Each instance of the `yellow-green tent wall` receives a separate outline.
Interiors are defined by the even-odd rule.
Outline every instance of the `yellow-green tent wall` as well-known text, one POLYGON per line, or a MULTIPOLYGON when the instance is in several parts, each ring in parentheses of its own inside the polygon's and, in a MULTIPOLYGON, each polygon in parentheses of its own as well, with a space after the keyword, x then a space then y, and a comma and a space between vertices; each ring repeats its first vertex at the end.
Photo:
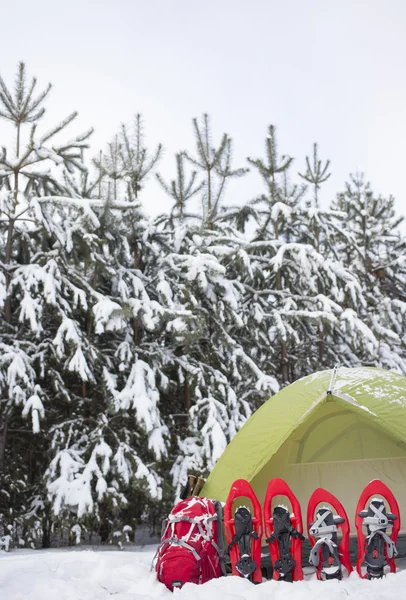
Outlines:
POLYGON ((247 422, 233 439, 215 466, 202 491, 202 495, 224 501, 234 480, 244 478, 251 483, 259 499, 263 501, 268 481, 275 476, 284 478, 298 497, 305 515, 308 499, 316 487, 324 487, 337 496, 346 508, 350 521, 353 526, 356 505, 361 491, 371 479, 380 478, 391 488, 398 501, 406 522, 406 376, 374 368, 339 368, 332 379, 333 371, 323 371, 302 379, 285 388, 264 404, 247 422))

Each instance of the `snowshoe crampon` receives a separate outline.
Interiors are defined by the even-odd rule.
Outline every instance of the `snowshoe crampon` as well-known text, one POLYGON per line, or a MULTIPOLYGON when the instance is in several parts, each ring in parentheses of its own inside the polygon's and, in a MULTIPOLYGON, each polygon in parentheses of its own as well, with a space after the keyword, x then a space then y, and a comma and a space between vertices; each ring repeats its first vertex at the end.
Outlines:
POLYGON ((358 550, 357 571, 360 576, 369 579, 381 578, 385 573, 385 566, 389 565, 390 572, 396 572, 395 558, 397 555, 396 542, 400 527, 400 515, 398 503, 389 488, 381 481, 377 479, 370 482, 362 493, 357 506, 356 515, 356 525, 358 540, 358 550), (366 574, 362 574, 362 566, 364 562, 366 566, 366 574))
POLYGON ((243 577, 255 583, 262 583, 261 562, 261 551, 262 517, 261 506, 251 486, 246 480, 240 479, 233 483, 224 508, 224 521, 226 536, 229 543, 229 551, 232 568, 232 574, 243 577), (248 498, 253 506, 253 515, 247 507, 241 506, 236 510, 233 517, 233 505, 236 499, 241 497, 248 498))
POLYGON ((318 488, 313 493, 309 501, 307 513, 307 519, 309 538, 312 545, 309 561, 316 569, 317 578, 325 580, 330 579, 341 579, 343 574, 342 568, 344 565, 349 575, 352 571, 349 550, 349 534, 350 528, 348 519, 345 509, 336 497, 326 490, 318 488), (316 508, 322 503, 327 503, 331 506, 323 506, 316 508), (339 541, 339 532, 342 536, 339 541))
POLYGON ((303 579, 302 562, 302 542, 304 541, 302 520, 300 504, 285 481, 279 478, 273 478, 268 485, 264 507, 264 517, 266 533, 273 565, 273 579, 291 582, 303 579), (292 507, 292 513, 285 507, 281 505, 277 506, 272 510, 272 500, 278 496, 284 496, 288 498, 292 507))

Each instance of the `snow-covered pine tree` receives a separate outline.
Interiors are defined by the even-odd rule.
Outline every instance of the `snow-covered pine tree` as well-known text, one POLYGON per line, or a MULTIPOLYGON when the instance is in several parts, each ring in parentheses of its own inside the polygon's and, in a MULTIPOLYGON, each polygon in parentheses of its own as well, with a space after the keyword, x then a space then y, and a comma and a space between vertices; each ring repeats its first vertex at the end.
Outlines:
MULTIPOLYGON (((211 468, 229 441, 251 413, 259 400, 263 400, 278 389, 275 379, 261 371, 253 358, 250 347, 244 341, 249 336, 244 315, 244 294, 243 285, 236 275, 236 261, 244 271, 250 268, 248 257, 244 249, 247 241, 225 221, 226 210, 222 212, 219 207, 224 187, 208 194, 206 185, 214 185, 210 166, 204 191, 204 204, 211 207, 211 219, 198 223, 185 204, 190 197, 186 190, 192 190, 194 177, 187 184, 184 172, 164 188, 175 202, 170 218, 162 216, 156 220, 156 225, 168 249, 161 257, 161 289, 167 289, 168 303, 179 302, 187 311, 184 317, 169 325, 174 337, 166 346, 169 387, 167 392, 163 391, 164 405, 168 407, 167 417, 178 434, 178 445, 173 454, 175 462, 172 472, 177 491, 185 481, 188 472, 203 472, 211 468), (179 197, 183 198, 181 211, 179 211, 179 197)), ((234 173, 229 161, 227 173, 234 173)))
POLYGON ((173 205, 170 211, 170 217, 175 221, 183 222, 185 218, 196 216, 192 213, 186 213, 186 204, 195 196, 202 191, 206 184, 206 181, 195 182, 198 174, 196 170, 191 171, 189 181, 185 172, 184 155, 180 152, 175 155, 176 165, 176 177, 167 184, 160 174, 156 175, 158 181, 164 190, 173 201, 173 205))
MULTIPOLYGON (((42 262, 41 249, 37 246, 39 230, 35 215, 33 198, 46 195, 52 196, 63 192, 63 187, 55 175, 55 169, 62 166, 70 170, 81 168, 81 153, 91 132, 90 130, 66 142, 57 141, 58 136, 77 117, 75 112, 47 132, 39 133, 38 129, 45 110, 43 104, 51 89, 50 85, 42 92, 36 93, 36 78, 27 83, 25 63, 19 63, 14 89, 10 90, 0 77, 0 117, 11 124, 15 131, 14 146, 2 150, 0 161, 0 244, 2 275, 1 307, 4 317, 0 325, 1 350, 0 375, 1 404, 0 409, 0 470, 4 479, 17 463, 22 472, 24 464, 29 470, 22 474, 20 481, 28 482, 37 491, 39 474, 43 473, 45 454, 38 451, 43 445, 43 434, 39 435, 40 421, 44 416, 44 402, 51 401, 43 382, 48 374, 43 359, 45 350, 41 343, 46 337, 44 323, 48 316, 43 307, 57 304, 53 282, 54 261, 42 262), (35 442, 21 420, 21 416, 30 418, 32 431, 38 436, 35 442), (33 256, 38 256, 38 264, 30 264, 33 256)), ((41 241, 48 251, 46 231, 42 231, 41 241)))
MULTIPOLYGON (((202 446, 200 467, 211 468, 229 441, 259 403, 278 390, 276 379, 262 370, 255 359, 255 348, 246 343, 250 336, 246 315, 244 286, 241 280, 249 279, 246 275, 235 277, 237 261, 241 263, 240 267, 249 270, 249 261, 244 262, 246 241, 224 225, 221 230, 212 227, 208 230, 188 229, 177 254, 171 257, 172 266, 177 268, 173 274, 178 280, 192 316, 189 320, 179 364, 188 383, 185 408, 190 407, 190 446, 194 456, 199 442, 202 446)), ((180 457, 176 463, 187 469, 189 463, 180 457)), ((184 440, 180 445, 182 450, 187 450, 184 440)))
MULTIPOLYGON (((345 291, 341 288, 332 284, 329 280, 319 278, 317 282, 318 295, 315 299, 318 308, 324 308, 330 298, 332 314, 330 318, 319 321, 317 333, 311 328, 307 337, 308 343, 303 345, 302 359, 306 357, 305 362, 305 370, 309 368, 309 356, 313 370, 324 366, 328 368, 338 362, 351 366, 357 361, 346 341, 346 324, 344 307, 355 309, 354 297, 351 290, 345 291)), ((311 196, 307 199, 301 211, 300 220, 300 241, 314 247, 316 251, 338 268, 342 265, 342 274, 345 274, 344 264, 335 244, 337 231, 342 230, 345 213, 329 208, 321 208, 320 203, 320 191, 322 184, 328 180, 330 176, 329 170, 330 160, 323 162, 319 157, 317 143, 313 145, 313 157, 306 156, 306 169, 304 174, 298 173, 301 178, 310 186, 311 196)), ((359 330, 365 330, 363 324, 359 323, 359 330)))
POLYGON ((132 129, 123 124, 121 130, 121 143, 120 156, 123 174, 125 180, 127 185, 127 197, 137 197, 150 173, 154 170, 162 155, 163 149, 162 144, 158 144, 152 155, 149 150, 145 145, 145 137, 142 117, 139 113, 135 115, 133 129, 132 129))
MULTIPOLYGON (((162 493, 162 479, 158 473, 158 463, 167 453, 166 445, 167 429, 161 420, 157 382, 159 374, 159 358, 154 357, 154 348, 159 348, 159 335, 167 320, 179 313, 175 309, 167 309, 159 303, 155 289, 151 284, 150 264, 154 264, 153 255, 157 251, 144 240, 148 226, 137 201, 132 197, 93 199, 87 203, 95 218, 95 228, 89 236, 95 244, 89 264, 84 261, 84 274, 87 284, 89 313, 86 328, 88 342, 96 349, 94 378, 89 380, 83 407, 74 423, 67 418, 56 428, 53 443, 55 454, 47 474, 56 514, 65 515, 75 509, 80 525, 86 524, 99 531, 104 541, 120 521, 120 513, 124 510, 133 527, 136 520, 141 518, 150 499, 160 500, 162 493)), ((131 186, 124 186, 128 191, 132 192, 131 186)))
POLYGON ((204 177, 205 185, 203 189, 202 202, 202 223, 208 228, 212 227, 220 211, 221 203, 226 186, 231 179, 242 177, 247 173, 248 169, 244 168, 232 169, 232 139, 228 134, 223 133, 220 143, 217 148, 213 146, 213 139, 209 115, 203 113, 200 124, 197 118, 193 118, 193 125, 196 143, 196 156, 191 155, 187 150, 182 153, 185 158, 201 172, 204 177))
POLYGON ((376 195, 360 173, 350 177, 345 192, 338 195, 333 207, 345 214, 345 227, 336 232, 335 244, 346 267, 358 277, 361 283, 366 302, 360 305, 356 311, 346 310, 346 333, 353 352, 363 364, 380 366, 406 373, 405 335, 406 319, 406 295, 405 291, 406 273, 405 262, 406 240, 399 227, 403 218, 396 215, 393 197, 385 198, 376 195), (359 320, 365 325, 360 329, 359 320))
POLYGON ((251 330, 256 336, 255 345, 265 364, 272 365, 279 380, 286 383, 317 369, 318 361, 319 332, 324 323, 336 321, 341 309, 338 303, 341 297, 349 298, 352 306, 362 301, 360 284, 354 276, 320 247, 316 247, 314 240, 309 241, 309 233, 302 225, 310 222, 311 207, 305 205, 303 199, 304 187, 289 183, 289 172, 293 158, 285 156, 278 157, 275 128, 271 125, 266 142, 266 159, 249 159, 250 163, 257 168, 266 186, 266 193, 255 200, 259 225, 254 238, 248 248, 254 275, 251 293, 246 300, 252 310, 251 330))
POLYGON ((98 158, 92 160, 105 185, 104 196, 116 200, 120 197, 137 198, 149 175, 154 170, 162 155, 163 147, 160 143, 152 153, 145 144, 144 123, 140 113, 135 115, 132 127, 123 124, 120 130, 109 144, 105 153, 101 152, 98 158))
POLYGON ((302 192, 295 187, 292 194, 283 194, 287 189, 287 172, 293 160, 290 156, 283 155, 279 157, 278 152, 275 126, 270 124, 265 142, 266 159, 248 157, 248 162, 258 171, 267 191, 254 200, 252 204, 256 205, 258 226, 250 250, 255 258, 255 280, 252 290, 253 295, 252 304, 257 346, 257 351, 261 346, 264 360, 270 364, 279 363, 280 367, 276 366, 275 371, 285 383, 289 381, 288 336, 286 325, 275 307, 286 293, 281 289, 285 286, 279 264, 274 267, 271 263, 283 241, 288 228, 290 240, 294 234, 292 228, 297 221, 297 204, 300 199, 302 192), (270 308, 274 316, 271 328, 263 327, 263 314, 269 314, 270 308), (271 347, 272 358, 265 349, 271 347), (273 290, 276 294, 269 295, 269 290, 273 290), (262 326, 259 330, 258 326, 259 322, 262 326), (272 282, 268 281, 271 275, 272 282))
POLYGON ((31 524, 44 545, 49 545, 52 532, 63 523, 73 528, 77 540, 88 527, 97 530, 102 525, 105 536, 122 506, 128 506, 128 496, 136 496, 131 515, 140 517, 150 496, 159 498, 161 479, 155 466, 166 451, 163 440, 166 430, 160 418, 155 373, 145 360, 151 339, 138 351, 144 331, 152 332, 173 315, 174 310, 166 310, 146 288, 152 282, 139 266, 153 263, 146 252, 139 252, 147 226, 133 197, 133 173, 129 170, 119 174, 130 197, 120 196, 115 201, 113 185, 107 198, 98 198, 103 190, 109 191, 108 185, 99 188, 101 178, 108 179, 108 173, 99 169, 95 180, 90 179, 82 159, 90 131, 65 144, 51 141, 75 119, 76 113, 45 134, 38 133, 38 123, 44 111, 40 104, 46 99, 49 88, 34 100, 35 79, 28 88, 25 83, 25 66, 20 64, 14 96, 1 81, 2 115, 16 126, 16 146, 14 151, 2 151, 0 172, 1 200, 0 244, 2 273, 0 280, 0 302, 5 315, 0 327, 1 351, 0 366, 2 453, 2 481, 8 484, 0 499, 10 518, 19 523, 14 534, 28 538, 27 530, 31 524), (15 485, 11 471, 18 464, 20 484, 15 485), (33 436, 23 419, 28 417, 32 420, 33 436), (28 121, 33 125, 27 137, 24 126, 28 121), (16 507, 16 514, 10 514, 9 505, 16 507), (8 444, 7 431, 14 438, 8 444))
POLYGON ((324 232, 323 240, 328 243, 329 234, 324 225, 323 218, 323 212, 320 212, 319 193, 322 184, 326 182, 332 174, 328 172, 330 164, 330 160, 326 160, 324 166, 318 155, 318 146, 314 142, 313 149, 313 164, 308 156, 306 156, 306 169, 305 174, 297 173, 302 179, 312 186, 313 190, 313 199, 307 200, 306 205, 309 218, 304 229, 307 234, 309 241, 315 247, 317 251, 323 250, 325 251, 331 249, 328 247, 321 248, 321 231, 324 232))
MULTIPOLYGON (((344 248, 352 246, 353 236, 349 233, 351 226, 348 221, 348 213, 339 203, 332 203, 329 208, 320 208, 318 200, 319 187, 328 177, 327 169, 329 165, 329 160, 324 165, 318 158, 317 146, 314 144, 313 165, 308 156, 306 160, 307 168, 304 175, 299 174, 313 186, 313 198, 307 202, 307 208, 302 217, 302 239, 316 248, 324 256, 341 271, 342 275, 357 281, 357 291, 361 290, 361 294, 355 294, 353 287, 341 288, 335 286, 329 291, 334 304, 335 318, 320 324, 317 339, 318 364, 328 366, 337 362, 349 366, 364 364, 366 357, 364 349, 372 350, 375 337, 367 317, 368 312, 366 309, 368 300, 360 271, 353 268, 351 261, 346 260, 344 248)), ((321 297, 325 296, 322 280, 318 283, 321 297)))

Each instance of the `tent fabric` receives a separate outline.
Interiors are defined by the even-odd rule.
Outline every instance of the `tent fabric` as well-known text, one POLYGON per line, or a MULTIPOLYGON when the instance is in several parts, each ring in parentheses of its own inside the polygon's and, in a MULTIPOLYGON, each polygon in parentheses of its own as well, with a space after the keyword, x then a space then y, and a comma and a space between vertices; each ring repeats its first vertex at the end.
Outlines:
POLYGON ((216 464, 202 491, 202 495, 225 501, 232 483, 239 478, 247 479, 262 502, 268 481, 276 476, 285 478, 304 507, 315 487, 324 487, 339 497, 349 512, 350 520, 363 487, 373 478, 380 477, 392 489, 406 513, 406 376, 380 369, 366 368, 338 368, 335 378, 332 370, 319 372, 299 380, 283 389, 269 400, 254 414, 234 437, 216 464))

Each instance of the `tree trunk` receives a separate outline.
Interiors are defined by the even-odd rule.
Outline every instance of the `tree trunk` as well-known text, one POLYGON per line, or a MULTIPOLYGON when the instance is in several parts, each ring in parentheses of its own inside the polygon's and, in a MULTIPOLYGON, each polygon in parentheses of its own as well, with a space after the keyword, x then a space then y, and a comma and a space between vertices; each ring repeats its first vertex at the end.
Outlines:
POLYGON ((139 328, 137 319, 134 319, 133 322, 133 340, 135 345, 138 346, 140 342, 139 328))
MULTIPOLYGON (((6 290, 8 294, 10 285, 11 281, 11 274, 10 270, 12 255, 12 246, 14 230, 15 221, 12 219, 10 219, 7 233, 6 252, 5 260, 6 264, 5 276, 6 282, 6 290)), ((12 315, 11 304, 11 297, 8 295, 5 301, 5 321, 10 324, 12 315)))
POLYGON ((289 366, 287 352, 287 343, 283 340, 281 347, 281 365, 282 379, 285 384, 289 381, 289 366))
POLYGON ((99 177, 98 196, 100 200, 101 198, 102 178, 102 152, 100 149, 99 158, 99 166, 100 164, 99 171, 99 177))
POLYGON ((42 520, 42 548, 50 548, 51 546, 51 523, 48 517, 46 515, 42 520))
POLYGON ((324 348, 325 344, 324 339, 324 328, 323 324, 321 324, 319 330, 319 338, 318 342, 319 350, 318 355, 319 361, 319 365, 322 366, 324 362, 324 348))
MULTIPOLYGON (((139 345, 140 341, 140 335, 139 328, 138 319, 133 319, 133 337, 134 343, 135 345, 139 345)), ((139 255, 137 243, 135 243, 135 246, 133 254, 133 268, 135 269, 139 269, 140 263, 140 257, 139 255)))
POLYGON ((188 413, 191 407, 191 399, 190 388, 187 379, 186 380, 184 386, 184 406, 185 412, 187 412, 188 413))
POLYGON ((207 222, 209 230, 211 227, 211 212, 212 208, 211 193, 211 171, 209 168, 207 174, 208 180, 207 178, 208 183, 208 187, 207 194, 208 194, 207 199, 207 210, 208 212, 207 217, 207 222))
POLYGON ((0 473, 3 471, 4 465, 5 452, 7 435, 8 425, 8 415, 0 415, 0 473))

